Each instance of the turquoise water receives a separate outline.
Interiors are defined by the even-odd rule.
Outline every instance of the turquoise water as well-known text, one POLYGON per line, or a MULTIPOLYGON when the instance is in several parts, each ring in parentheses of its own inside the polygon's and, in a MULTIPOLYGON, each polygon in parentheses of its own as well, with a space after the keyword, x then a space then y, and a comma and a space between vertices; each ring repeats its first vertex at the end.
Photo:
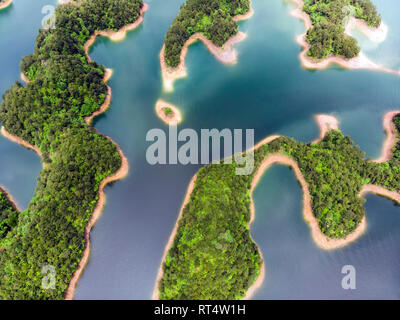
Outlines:
MULTIPOLYGON (((317 113, 328 113, 339 117, 341 127, 371 158, 379 155, 384 137, 382 118, 386 111, 400 108, 400 76, 366 71, 349 71, 335 67, 322 71, 308 71, 301 67, 297 56, 301 50, 294 40, 296 35, 304 32, 303 22, 288 16, 294 6, 283 0, 253 0, 255 15, 249 20, 240 23, 240 30, 248 34, 248 38, 236 46, 240 59, 236 66, 226 66, 219 63, 200 42, 191 46, 187 56, 188 77, 177 81, 173 93, 163 93, 158 58, 164 36, 184 0, 152 0, 143 24, 123 41, 117 43, 101 38, 92 46, 91 57, 115 71, 109 83, 113 90, 113 101, 107 113, 97 118, 94 123, 98 130, 110 136, 119 144, 128 158, 131 170, 127 178, 106 188, 107 202, 102 215, 91 234, 92 246, 91 258, 77 287, 76 299, 147 299, 151 296, 164 248, 175 223, 188 183, 197 170, 198 166, 149 166, 144 157, 149 144, 145 140, 147 131, 154 128, 168 129, 154 113, 154 104, 160 97, 180 107, 184 120, 179 128, 204 128, 255 128, 256 142, 269 135, 279 133, 304 141, 313 140, 319 133, 313 117, 317 113)), ((266 260, 267 278, 254 298, 399 298, 399 240, 394 229, 400 226, 399 209, 389 201, 376 196, 369 196, 367 204, 368 232, 357 242, 345 248, 331 252, 320 251, 312 242, 308 228, 301 217, 301 190, 289 169, 278 166, 269 170, 255 191, 256 219, 251 228, 252 235, 260 247, 266 260), (341 266, 352 263, 357 269, 357 290, 349 292, 341 289, 341 266)), ((36 32, 42 18, 40 7, 56 1, 16 0, 15 4, 0 14, 0 58, 1 67, 0 88, 3 92, 19 75, 19 59, 32 51, 36 32)), ((0 181, 22 205, 26 205, 33 194, 36 176, 40 170, 40 160, 34 153, 1 138, 0 155, 3 165, 0 171, 0 181)), ((386 42, 378 47, 362 47, 367 55, 379 57, 379 62, 395 68, 400 63, 384 52, 399 52, 400 36, 397 32, 400 23, 393 14, 400 6, 397 0, 376 0, 378 7, 391 31, 386 42)))

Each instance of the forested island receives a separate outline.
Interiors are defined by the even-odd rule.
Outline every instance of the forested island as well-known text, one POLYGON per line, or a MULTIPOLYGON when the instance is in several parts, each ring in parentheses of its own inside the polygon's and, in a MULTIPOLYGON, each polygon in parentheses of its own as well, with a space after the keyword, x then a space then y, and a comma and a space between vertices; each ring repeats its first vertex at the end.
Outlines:
POLYGON ((355 38, 345 34, 346 23, 348 22, 348 18, 353 16, 366 22, 370 27, 377 28, 381 25, 381 16, 379 15, 375 6, 370 0, 304 0, 303 11, 308 14, 311 20, 312 27, 307 30, 306 40, 310 47, 308 51, 308 56, 317 59, 323 59, 331 55, 342 57, 349 59, 358 56, 360 52, 360 49, 355 38))
POLYGON ((34 53, 21 61, 21 70, 30 81, 24 86, 17 81, 3 96, 3 101, 0 105, 0 121, 6 131, 19 139, 27 142, 40 150, 44 167, 40 174, 34 196, 27 209, 19 213, 11 210, 9 203, 1 196, 0 245, 0 299, 63 299, 67 288, 81 260, 85 245, 84 231, 99 200, 99 192, 105 182, 119 170, 122 162, 118 146, 87 124, 85 120, 106 102, 107 88, 104 82, 105 68, 87 59, 84 46, 97 29, 116 31, 138 20, 143 6, 142 0, 84 0, 79 2, 60 5, 56 10, 56 25, 54 29, 40 30, 36 42, 34 53), (56 273, 55 289, 42 288, 43 275, 41 271, 44 265, 54 266, 56 273))
MULTIPOLYGON (((12 229, 16 227, 18 219, 19 212, 17 207, 9 197, 8 193, 4 189, 0 187, 0 241, 2 241, 12 229)), ((0 244, 0 252, 3 248, 0 244)))
POLYGON ((388 146, 390 158, 382 162, 365 159, 365 154, 352 141, 348 136, 344 136, 339 130, 328 130, 318 142, 302 143, 286 137, 276 137, 254 149, 255 169, 252 175, 237 176, 235 169, 239 164, 212 164, 204 167, 197 172, 196 178, 177 224, 176 236, 163 261, 160 279, 156 286, 156 296, 163 299, 242 299, 259 276, 263 260, 249 232, 249 224, 252 216, 251 193, 256 174, 262 174, 272 163, 283 163, 299 171, 296 175, 301 182, 303 190, 308 189, 313 218, 322 237, 329 239, 333 242, 345 239, 355 231, 365 217, 364 200, 361 196, 368 186, 370 191, 393 198, 400 202, 400 144, 399 140, 400 124, 400 114, 394 114, 387 129, 388 135, 393 131, 393 144, 388 146))
POLYGON ((12 0, 0 0, 0 10, 5 8, 9 6, 10 4, 11 6, 12 0))
POLYGON ((187 40, 193 35, 198 32, 203 34, 217 46, 222 47, 226 42, 230 38, 237 34, 238 30, 238 25, 232 18, 235 16, 247 13, 250 9, 250 0, 189 0, 183 4, 178 15, 173 22, 165 37, 165 49, 164 54, 166 62, 169 67, 176 67, 181 63, 180 56, 182 50, 187 40))
POLYGON ((156 103, 155 107, 157 115, 162 121, 169 125, 175 125, 182 121, 182 116, 180 110, 175 106, 161 99, 159 99, 156 103))

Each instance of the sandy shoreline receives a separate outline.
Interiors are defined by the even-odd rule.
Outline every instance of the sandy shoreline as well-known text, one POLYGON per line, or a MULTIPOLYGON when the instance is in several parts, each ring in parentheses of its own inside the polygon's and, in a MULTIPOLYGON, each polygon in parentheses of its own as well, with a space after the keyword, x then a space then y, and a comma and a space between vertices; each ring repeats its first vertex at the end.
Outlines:
MULTIPOLYGON (((174 81, 180 78, 186 77, 187 74, 186 69, 185 59, 190 45, 198 41, 202 41, 212 55, 214 55, 222 64, 233 64, 237 63, 237 52, 233 49, 234 44, 244 40, 246 38, 246 34, 240 31, 234 36, 227 41, 222 48, 218 46, 201 33, 194 33, 185 43, 180 54, 180 64, 173 68, 168 66, 164 58, 165 43, 163 46, 159 55, 164 91, 173 91, 173 85, 174 81)), ((245 14, 236 16, 231 19, 236 22, 248 19, 252 16, 254 12, 250 3, 250 10, 245 14)))
POLYGON ((24 140, 16 136, 11 134, 2 126, 1 129, 1 134, 5 137, 14 142, 34 151, 42 158, 42 154, 40 150, 37 146, 32 145, 24 140))
POLYGON ((337 119, 333 116, 323 114, 319 114, 314 116, 314 119, 319 127, 320 131, 320 135, 318 139, 314 140, 313 143, 317 143, 323 140, 327 132, 331 130, 338 130, 339 128, 339 123, 337 119))
POLYGON ((84 233, 85 242, 85 246, 82 258, 78 265, 77 269, 74 273, 72 277, 68 287, 65 293, 65 300, 72 300, 74 296, 76 286, 83 271, 89 259, 90 255, 90 232, 92 228, 96 223, 98 219, 101 215, 103 209, 106 202, 106 196, 104 190, 107 184, 115 181, 120 180, 127 176, 129 170, 129 166, 127 158, 124 155, 121 149, 110 137, 106 136, 113 144, 117 145, 118 151, 121 158, 121 166, 117 172, 107 177, 101 181, 99 188, 99 198, 95 208, 86 227, 84 233))
POLYGON ((360 197, 364 197, 365 195, 369 193, 373 193, 387 198, 392 200, 400 204, 400 193, 396 191, 392 191, 388 190, 383 187, 377 185, 369 184, 368 184, 363 186, 360 192, 360 197))
POLYGON ((349 21, 346 27, 346 33, 347 35, 351 35, 353 30, 357 30, 362 32, 364 35, 368 37, 370 41, 377 43, 380 43, 386 40, 387 35, 389 29, 387 25, 382 22, 381 21, 381 25, 377 28, 370 27, 364 20, 358 19, 354 17, 350 17, 349 21))
POLYGON ((378 159, 374 160, 376 162, 381 163, 389 161, 392 157, 393 153, 392 152, 393 147, 397 144, 398 140, 398 138, 396 134, 396 130, 395 126, 393 122, 393 118, 398 114, 400 113, 400 109, 396 111, 391 111, 385 114, 383 121, 383 123, 384 129, 386 133, 386 137, 384 142, 383 145, 381 155, 378 159))
POLYGON ((22 81, 26 83, 29 83, 30 81, 28 77, 22 72, 21 71, 20 76, 22 81))
MULTIPOLYGON (((312 202, 307 183, 304 178, 296 162, 289 157, 279 154, 273 154, 266 158, 258 170, 253 180, 251 188, 251 224, 255 217, 255 210, 252 195, 254 190, 262 176, 270 166, 277 163, 287 165, 292 168, 303 191, 303 215, 304 219, 310 227, 313 240, 318 247, 325 250, 331 250, 343 247, 356 240, 366 231, 367 225, 366 217, 364 216, 359 225, 353 232, 343 239, 331 239, 324 235, 320 230, 318 222, 313 213, 312 208, 312 202)), ((400 112, 400 111, 391 111, 385 115, 383 123, 387 136, 384 145, 381 158, 374 161, 379 162, 385 162, 391 159, 392 153, 392 149, 397 141, 395 129, 392 121, 394 116, 400 112)), ((338 130, 338 121, 335 117, 321 114, 314 117, 320 129, 320 137, 312 142, 316 143, 321 141, 329 130, 338 130)), ((380 186, 368 184, 362 187, 359 196, 364 197, 367 193, 372 193, 386 197, 395 201, 400 204, 400 193, 394 191, 390 191, 380 186)), ((262 274, 253 285, 249 289, 251 293, 246 295, 246 299, 250 299, 258 287, 260 287, 266 275, 262 274)), ((272 137, 263 140, 257 147, 276 139, 276 137, 272 137)), ((264 266, 262 266, 261 273, 264 272, 264 266)))
POLYGON ((320 230, 318 222, 313 213, 312 208, 312 201, 307 183, 304 178, 304 177, 299 168, 297 162, 288 156, 280 154, 271 154, 262 163, 257 172, 252 184, 252 192, 264 173, 270 167, 275 164, 281 164, 289 166, 292 168, 303 190, 303 216, 311 230, 312 237, 316 245, 322 249, 327 250, 333 250, 345 246, 359 237, 366 229, 366 220, 364 216, 360 224, 355 231, 354 231, 345 238, 341 239, 331 239, 324 235, 320 230))
MULTIPOLYGON (((47 165, 43 162, 42 154, 40 150, 37 146, 32 145, 19 137, 16 136, 11 134, 2 126, 0 131, 3 136, 13 142, 23 146, 24 147, 28 149, 32 150, 38 154, 41 159, 42 164, 43 168, 47 165)), ((4 186, 0 186, 0 188, 6 195, 13 207, 19 212, 21 212, 20 206, 14 201, 11 195, 4 186)))
POLYGON ((183 213, 183 211, 187 203, 189 202, 191 194, 194 188, 197 176, 198 175, 194 175, 191 180, 188 186, 185 197, 183 202, 179 213, 173 230, 166 245, 160 266, 158 273, 154 290, 152 295, 152 299, 155 300, 159 300, 159 284, 162 278, 163 274, 163 268, 165 261, 167 255, 170 248, 171 248, 178 230, 178 225, 183 213))
MULTIPOLYGON (((84 232, 85 246, 82 257, 77 269, 74 273, 65 294, 65 300, 72 300, 74 296, 76 286, 83 271, 90 257, 90 232, 92 228, 96 223, 101 214, 106 201, 106 196, 104 190, 107 184, 122 179, 127 176, 129 169, 129 163, 118 144, 113 141, 110 137, 102 134, 116 146, 121 160, 121 166, 118 171, 102 180, 99 186, 99 199, 87 225, 84 232)), ((96 31, 88 40, 85 44, 84 48, 88 61, 92 61, 89 54, 89 48, 95 41, 98 35, 110 37, 109 38, 114 41, 119 41, 125 38, 127 31, 137 28, 143 22, 143 15, 149 6, 144 3, 140 13, 140 17, 133 23, 122 28, 118 32, 108 31, 96 31)), ((105 112, 109 108, 112 96, 112 92, 111 87, 107 86, 107 92, 105 100, 102 106, 96 111, 89 116, 85 118, 86 123, 90 126, 93 120, 93 118, 105 112)), ((112 70, 107 68, 104 77, 105 84, 110 78, 112 74, 112 70)))
POLYGON ((181 122, 182 120, 182 116, 180 110, 175 106, 161 99, 159 99, 156 103, 155 108, 157 116, 165 123, 168 125, 175 125, 181 122), (165 110, 165 108, 170 108, 172 112, 170 115, 166 115, 165 110))
POLYGON ((93 61, 89 55, 89 50, 95 41, 98 35, 99 36, 104 36, 109 38, 110 40, 115 41, 119 41, 123 40, 126 36, 126 32, 136 29, 143 21, 144 13, 149 8, 148 4, 144 3, 142 9, 141 9, 139 18, 133 23, 125 26, 121 28, 121 29, 117 31, 107 30, 99 31, 95 31, 87 41, 84 46, 84 50, 86 54, 86 56, 89 62, 93 61))
POLYGON ((6 188, 4 186, 0 186, 0 190, 8 200, 10 203, 12 207, 15 211, 20 212, 22 211, 15 200, 13 198, 6 188))
POLYGON ((7 1, 0 3, 0 10, 4 9, 11 5, 12 4, 12 0, 7 0, 7 1))
MULTIPOLYGON (((22 211, 18 205, 12 197, 10 193, 8 191, 4 186, 0 186, 0 190, 7 199, 9 202, 11 206, 15 211, 20 212, 22 211)), ((0 252, 5 248, 0 247, 0 252)))
POLYGON ((260 268, 260 273, 257 279, 256 280, 248 289, 245 296, 241 299, 244 300, 251 300, 254 295, 256 292, 262 285, 265 279, 266 275, 266 271, 265 260, 261 251, 260 250, 258 244, 257 247, 261 258, 263 262, 262 261, 262 265, 260 268))
MULTIPOLYGON (((161 264, 159 269, 155 287, 153 292, 152 299, 157 301, 159 298, 158 287, 163 275, 163 266, 168 252, 172 245, 176 235, 181 217, 184 209, 187 203, 189 202, 191 194, 194 188, 197 175, 195 175, 191 180, 188 186, 185 197, 183 202, 178 216, 172 232, 165 248, 161 264)), ((262 283, 265 277, 265 266, 264 261, 261 268, 260 274, 255 283, 249 288, 247 293, 244 299, 250 299, 250 297, 262 283)), ((276 135, 265 138, 257 144, 255 148, 257 148, 276 139, 280 137, 279 135, 276 135)), ((255 216, 254 207, 255 206, 251 205, 251 215, 249 225, 253 222, 255 216)), ((259 252, 262 258, 261 250, 259 252)), ((252 204, 252 197, 251 202, 252 204)))
MULTIPOLYGON (((313 241, 320 248, 324 250, 333 250, 343 247, 356 240, 366 231, 367 225, 366 217, 364 216, 357 228, 345 238, 341 239, 331 239, 324 235, 320 230, 318 222, 313 213, 312 208, 312 201, 307 182, 306 182, 296 161, 288 156, 280 154, 270 154, 262 163, 255 174, 251 185, 250 194, 250 210, 251 214, 249 226, 252 224, 255 218, 255 208, 253 198, 253 192, 255 188, 268 168, 275 164, 283 164, 291 167, 294 172, 303 192, 303 218, 310 228, 313 241)), ((163 274, 162 268, 168 251, 172 245, 177 232, 180 219, 184 208, 190 199, 191 193, 193 190, 196 176, 194 176, 190 183, 175 226, 167 244, 157 278, 156 285, 153 294, 153 299, 158 299, 158 286, 163 274)), ((384 118, 384 127, 388 135, 383 151, 386 161, 390 159, 392 149, 397 140, 392 122, 394 116, 400 112, 400 111, 393 111, 387 113, 384 118)), ((314 117, 320 129, 320 137, 312 142, 315 143, 321 141, 329 130, 335 130, 339 129, 339 121, 334 117, 329 115, 319 114, 314 117)), ((390 191, 380 186, 368 184, 362 187, 359 196, 362 197, 369 193, 374 193, 392 199, 400 204, 400 193, 394 191, 390 191)), ((265 260, 263 257, 263 263, 260 270, 260 274, 256 281, 251 285, 243 299, 251 299, 254 294, 262 284, 265 278, 265 260)), ((253 149, 257 149, 262 146, 280 137, 279 135, 273 135, 266 138, 259 142, 253 149)), ((262 258, 262 254, 258 246, 257 247, 262 258)))
MULTIPOLYGON (((289 14, 292 16, 298 18, 304 21, 306 32, 296 37, 296 42, 304 48, 299 56, 302 66, 307 69, 326 69, 332 64, 336 64, 346 69, 365 69, 389 73, 397 75, 400 75, 400 70, 395 70, 378 65, 370 60, 361 52, 358 57, 350 59, 341 58, 336 56, 330 56, 322 60, 317 60, 310 58, 307 54, 310 47, 306 40, 306 34, 309 28, 313 27, 309 15, 302 10, 304 4, 304 0, 289 0, 298 6, 298 7, 289 14)), ((362 21, 353 17, 352 17, 346 27, 345 34, 350 35, 352 30, 355 29, 359 30, 365 34, 372 42, 381 42, 385 40, 388 31, 387 27, 383 22, 380 27, 376 29, 370 27, 362 21)))
MULTIPOLYGON (((110 86, 107 86, 107 91, 105 99, 103 103, 98 110, 94 111, 90 116, 85 117, 85 122, 90 126, 91 126, 94 118, 103 113, 106 112, 110 105, 111 101, 112 94, 112 90, 110 86)), ((106 68, 105 71, 103 80, 106 84, 111 77, 113 72, 112 69, 106 68)))
MULTIPOLYGON (((102 180, 99 186, 99 199, 86 227, 85 228, 84 236, 85 240, 85 246, 82 257, 77 269, 74 273, 65 294, 65 299, 69 300, 73 299, 75 289, 78 281, 88 261, 90 254, 90 232, 100 216, 106 200, 104 189, 107 184, 124 178, 129 173, 129 166, 127 158, 124 155, 120 147, 110 137, 103 135, 111 141, 116 146, 121 159, 121 166, 118 171, 102 180)), ((4 127, 1 127, 1 134, 12 141, 22 145, 27 148, 32 149, 42 157, 42 155, 39 148, 30 144, 22 139, 8 133, 4 127)), ((85 118, 86 123, 90 126, 93 118, 99 115, 107 110, 110 104, 111 98, 111 88, 107 86, 108 91, 103 105, 91 115, 85 118)), ((108 81, 112 74, 112 69, 105 69, 104 82, 108 81)), ((25 76, 21 72, 21 79, 25 81, 25 76)), ((90 58, 86 50, 86 52, 89 62, 90 58)), ((85 47, 87 51, 90 46, 85 47)), ((94 40, 90 39, 87 41, 91 41, 94 42, 94 40)))

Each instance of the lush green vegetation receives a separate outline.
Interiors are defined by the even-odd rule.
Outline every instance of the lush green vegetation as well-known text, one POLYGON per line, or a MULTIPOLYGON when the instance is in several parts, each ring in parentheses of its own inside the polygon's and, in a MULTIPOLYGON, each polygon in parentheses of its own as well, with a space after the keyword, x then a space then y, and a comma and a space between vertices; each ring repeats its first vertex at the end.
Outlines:
MULTIPOLYGON (((389 190, 394 191, 400 190, 400 181, 399 177, 400 171, 400 138, 396 145, 392 150, 393 156, 390 161, 377 165, 370 165, 368 174, 369 172, 368 178, 370 179, 370 183, 382 186, 389 190)), ((400 136, 400 114, 394 117, 394 122, 397 134, 400 136)))
MULTIPOLYGON (((8 0, 0 0, 0 6, 2 6, 6 5, 6 7, 8 7, 6 4, 6 1, 8 0)), ((5 8, 1 7, 0 10, 5 8)))
POLYGON ((7 235, 17 225, 18 215, 19 214, 17 209, 9 199, 8 199, 6 191, 0 188, 0 248, 2 248, 2 241, 7 235))
POLYGON ((250 205, 249 191, 251 180, 250 176, 236 176, 234 165, 209 165, 199 170, 193 192, 179 222, 179 228, 173 244, 166 258, 163 277, 159 287, 161 299, 237 299, 242 297, 248 288, 258 276, 262 261, 255 243, 251 240, 248 229, 248 223, 250 218, 249 203, 250 205))
POLYGON ((167 106, 164 110, 165 115, 168 116, 172 115, 173 113, 172 109, 168 107, 167 106))
POLYGON ((238 29, 237 23, 232 20, 233 16, 244 14, 250 10, 250 4, 249 0, 188 0, 181 8, 180 12, 173 22, 165 37, 165 55, 166 62, 169 66, 174 67, 180 63, 180 54, 185 43, 194 33, 201 32, 214 43, 219 46, 223 46, 226 41, 237 33, 238 29))
POLYGON ((313 58, 322 59, 332 54, 336 56, 342 56, 346 58, 351 58, 355 57, 359 54, 360 50, 356 40, 344 33, 345 27, 346 17, 352 16, 364 20, 372 27, 378 27, 381 23, 381 18, 377 11, 376 7, 372 4, 370 0, 305 0, 303 10, 310 16, 313 26, 307 31, 306 40, 311 46, 307 54, 313 58))
MULTIPOLYGON (((177 234, 163 266, 164 274, 159 287, 160 299, 235 299, 243 297, 248 289, 258 276, 262 260, 250 235, 248 225, 250 218, 250 187, 254 176, 236 176, 235 168, 237 164, 211 164, 199 170, 193 192, 179 222, 177 234)), ((257 149, 254 154, 255 160, 255 171, 269 154, 282 154, 293 158, 297 163, 309 187, 312 201, 313 213, 318 220, 321 231, 330 238, 343 238, 356 229, 365 213, 363 205, 364 201, 359 195, 362 186, 371 183, 383 186, 390 190, 400 190, 400 141, 394 149, 394 157, 388 162, 379 164, 365 158, 365 154, 339 131, 330 131, 320 143, 300 143, 291 138, 281 137, 257 149)), ((393 120, 400 132, 400 115, 393 120)))
POLYGON ((40 148, 45 165, 39 177, 35 195, 27 209, 19 214, 16 226, 5 223, 3 230, 9 231, 1 243, 4 249, 0 254, 0 299, 61 299, 81 258, 84 247, 84 229, 92 213, 98 198, 99 184, 104 178, 118 170, 122 163, 116 147, 111 141, 86 125, 84 118, 97 110, 104 101, 107 89, 103 82, 104 68, 93 62, 88 62, 84 52, 84 44, 95 31, 109 29, 116 30, 136 20, 143 4, 141 0, 83 0, 80 5, 68 4, 59 6, 56 11, 56 28, 48 30, 40 30, 33 55, 23 58, 21 69, 31 81, 24 87, 18 82, 3 95, 4 100, 0 105, 0 121, 7 131, 40 148), (44 276, 41 272, 43 265, 53 265, 56 269, 56 286, 54 290, 41 288, 41 283, 44 276))

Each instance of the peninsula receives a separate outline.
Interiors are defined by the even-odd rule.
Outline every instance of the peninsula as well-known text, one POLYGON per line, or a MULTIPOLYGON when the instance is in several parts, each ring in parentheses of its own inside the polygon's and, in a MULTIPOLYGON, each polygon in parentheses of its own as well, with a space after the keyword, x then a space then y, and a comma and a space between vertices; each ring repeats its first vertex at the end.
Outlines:
POLYGON ((100 34, 99 30, 108 30, 103 34, 119 40, 127 30, 131 30, 141 22, 146 7, 141 0, 84 0, 67 2, 56 9, 56 29, 40 30, 34 53, 21 61, 21 71, 28 81, 25 86, 18 82, 7 90, 0 105, 0 118, 3 134, 17 142, 33 149, 41 155, 44 166, 39 178, 35 193, 26 210, 18 213, 17 224, 7 224, 5 235, 1 240, 2 253, 0 257, 0 299, 72 299, 76 283, 89 257, 89 233, 100 214, 105 202, 104 189, 108 183, 122 178, 128 173, 128 163, 118 145, 108 137, 101 134, 91 126, 92 119, 108 108, 111 97, 111 89, 104 83, 111 74, 105 68, 92 61, 88 55, 88 41, 93 41, 93 36, 100 34), (42 265, 52 265, 57 267, 55 291, 42 288, 42 265))
POLYGON ((250 298, 262 281, 264 274, 264 262, 257 246, 251 238, 249 226, 254 218, 255 211, 251 195, 263 173, 272 165, 278 163, 291 166, 303 190, 303 215, 311 230, 311 235, 316 245, 326 250, 330 250, 342 247, 357 239, 366 229, 366 222, 363 195, 370 192, 385 196, 400 203, 400 181, 398 174, 400 167, 400 145, 399 141, 400 119, 400 111, 394 111, 385 116, 384 126, 388 135, 383 152, 386 157, 384 163, 365 159, 365 154, 347 137, 343 136, 339 129, 337 120, 331 116, 321 115, 316 117, 321 133, 320 138, 310 143, 300 143, 290 138, 275 136, 265 139, 254 148, 255 170, 251 176, 237 176, 234 169, 239 164, 212 164, 200 169, 191 184, 174 231, 174 239, 168 242, 153 297, 163 299, 233 299, 250 298))
POLYGON ((0 0, 0 10, 5 8, 11 5, 12 4, 12 0, 0 0))

